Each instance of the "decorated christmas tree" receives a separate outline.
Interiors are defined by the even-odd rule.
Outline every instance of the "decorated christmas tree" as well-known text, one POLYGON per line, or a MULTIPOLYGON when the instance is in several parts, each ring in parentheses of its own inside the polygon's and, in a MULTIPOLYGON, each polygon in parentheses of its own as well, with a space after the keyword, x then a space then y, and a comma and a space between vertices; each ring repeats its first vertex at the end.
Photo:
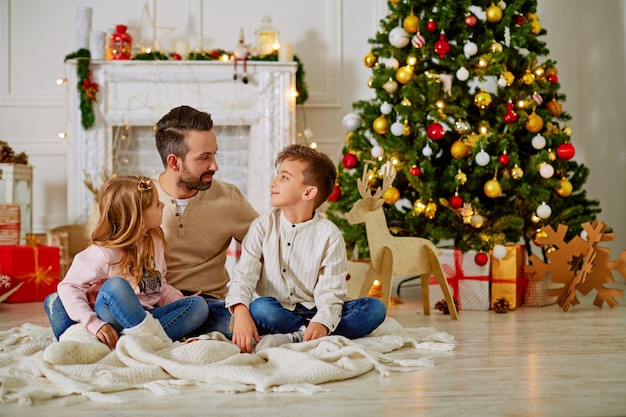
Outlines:
POLYGON ((367 167, 370 189, 380 188, 383 164, 394 163, 397 174, 394 184, 383 192, 384 210, 392 235, 425 237, 436 243, 451 241, 462 250, 488 251, 498 244, 523 242, 530 253, 531 244, 544 234, 547 226, 568 225, 568 238, 581 233, 583 223, 593 220, 600 211, 599 201, 588 199, 583 187, 589 175, 589 169, 575 160, 574 134, 566 122, 571 119, 563 106, 566 97, 560 90, 556 61, 549 59, 546 43, 540 39, 546 32, 539 19, 536 0, 512 0, 495 3, 490 0, 389 0, 389 14, 380 23, 380 29, 370 41, 371 49, 364 57, 364 64, 373 71, 367 85, 373 90, 373 98, 356 102, 342 121, 347 133, 335 192, 331 196, 327 214, 343 231, 349 250, 358 249, 360 257, 368 257, 364 225, 350 225, 343 216, 361 197, 355 183, 367 167))

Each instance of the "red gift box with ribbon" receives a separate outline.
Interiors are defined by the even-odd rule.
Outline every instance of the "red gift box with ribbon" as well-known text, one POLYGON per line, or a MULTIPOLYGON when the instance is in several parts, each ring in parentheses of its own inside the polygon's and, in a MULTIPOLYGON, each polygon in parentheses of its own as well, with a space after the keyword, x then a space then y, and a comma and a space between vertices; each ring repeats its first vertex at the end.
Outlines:
MULTIPOLYGON (((484 311, 490 309, 490 277, 489 273, 490 269, 490 263, 480 266, 475 261, 476 251, 463 252, 459 249, 443 249, 439 259, 443 270, 453 293, 453 297, 458 301, 458 310, 465 310, 484 311)), ((438 297, 438 294, 442 294, 438 286, 435 277, 430 277, 430 298, 431 310, 443 296, 438 297)))
POLYGON ((19 289, 10 295, 6 301, 10 303, 17 303, 43 301, 46 296, 56 291, 60 279, 59 270, 60 251, 58 247, 44 246, 36 245, 16 245, 0 246, 0 274, 7 275, 13 280, 22 283, 19 289))
POLYGON ((491 301, 492 305, 500 299, 505 299, 508 303, 509 309, 513 310, 521 306, 527 282, 524 269, 525 265, 525 250, 523 245, 505 245, 506 249, 506 254, 504 258, 500 259, 494 258, 491 264, 491 275, 492 279, 491 292, 491 301))

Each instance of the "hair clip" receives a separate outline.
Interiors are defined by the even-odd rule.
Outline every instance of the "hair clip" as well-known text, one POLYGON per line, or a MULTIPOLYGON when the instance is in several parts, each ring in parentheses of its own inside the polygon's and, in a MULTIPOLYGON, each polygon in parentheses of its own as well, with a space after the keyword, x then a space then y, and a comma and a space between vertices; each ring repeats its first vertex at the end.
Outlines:
POLYGON ((141 192, 147 191, 152 189, 151 182, 151 180, 144 177, 140 177, 139 179, 138 186, 138 190, 141 192))

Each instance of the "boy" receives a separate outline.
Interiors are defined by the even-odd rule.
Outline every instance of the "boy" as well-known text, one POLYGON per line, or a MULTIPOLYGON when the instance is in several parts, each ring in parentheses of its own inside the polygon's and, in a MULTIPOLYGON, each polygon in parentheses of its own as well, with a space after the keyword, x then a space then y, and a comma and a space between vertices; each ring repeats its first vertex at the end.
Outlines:
POLYGON ((251 353, 256 342, 256 352, 286 343, 312 340, 332 334, 353 338, 364 337, 384 322, 386 311, 383 302, 375 298, 367 298, 345 301, 346 291, 347 257, 343 236, 335 225, 315 211, 324 203, 333 190, 337 174, 335 166, 328 156, 302 145, 289 145, 276 158, 277 176, 271 181, 271 203, 274 209, 253 221, 242 245, 242 255, 234 270, 234 275, 228 285, 226 304, 234 318, 232 340, 244 353, 251 353))

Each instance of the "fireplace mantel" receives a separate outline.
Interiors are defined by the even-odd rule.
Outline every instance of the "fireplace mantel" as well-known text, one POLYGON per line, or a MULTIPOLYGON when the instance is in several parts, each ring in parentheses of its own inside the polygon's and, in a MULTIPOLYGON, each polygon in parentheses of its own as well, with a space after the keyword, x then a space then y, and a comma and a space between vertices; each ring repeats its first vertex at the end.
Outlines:
MULTIPOLYGON (((247 175, 246 188, 241 190, 260 213, 269 209, 269 183, 274 173, 273 158, 282 147, 295 141, 295 62, 276 62, 252 61, 247 63, 248 84, 241 82, 242 64, 238 65, 239 79, 234 80, 234 66, 231 62, 205 61, 94 61, 90 63, 93 81, 99 84, 98 101, 94 103, 95 125, 86 130, 82 127, 77 88, 76 61, 68 61, 66 67, 67 89, 68 199, 68 223, 81 223, 87 220, 93 204, 93 196, 83 183, 87 175, 96 180, 116 172, 112 161, 115 150, 114 129, 121 127, 139 127, 150 128, 173 107, 188 105, 210 113, 216 126, 243 126, 248 135, 246 156, 234 163, 247 175)), ((221 163, 218 179, 230 182, 224 174, 221 163)), ((145 152, 158 152, 151 140, 145 152)), ((144 168, 139 161, 136 172, 141 175, 144 168)), ((221 151, 223 144, 218 133, 218 143, 221 151)))

